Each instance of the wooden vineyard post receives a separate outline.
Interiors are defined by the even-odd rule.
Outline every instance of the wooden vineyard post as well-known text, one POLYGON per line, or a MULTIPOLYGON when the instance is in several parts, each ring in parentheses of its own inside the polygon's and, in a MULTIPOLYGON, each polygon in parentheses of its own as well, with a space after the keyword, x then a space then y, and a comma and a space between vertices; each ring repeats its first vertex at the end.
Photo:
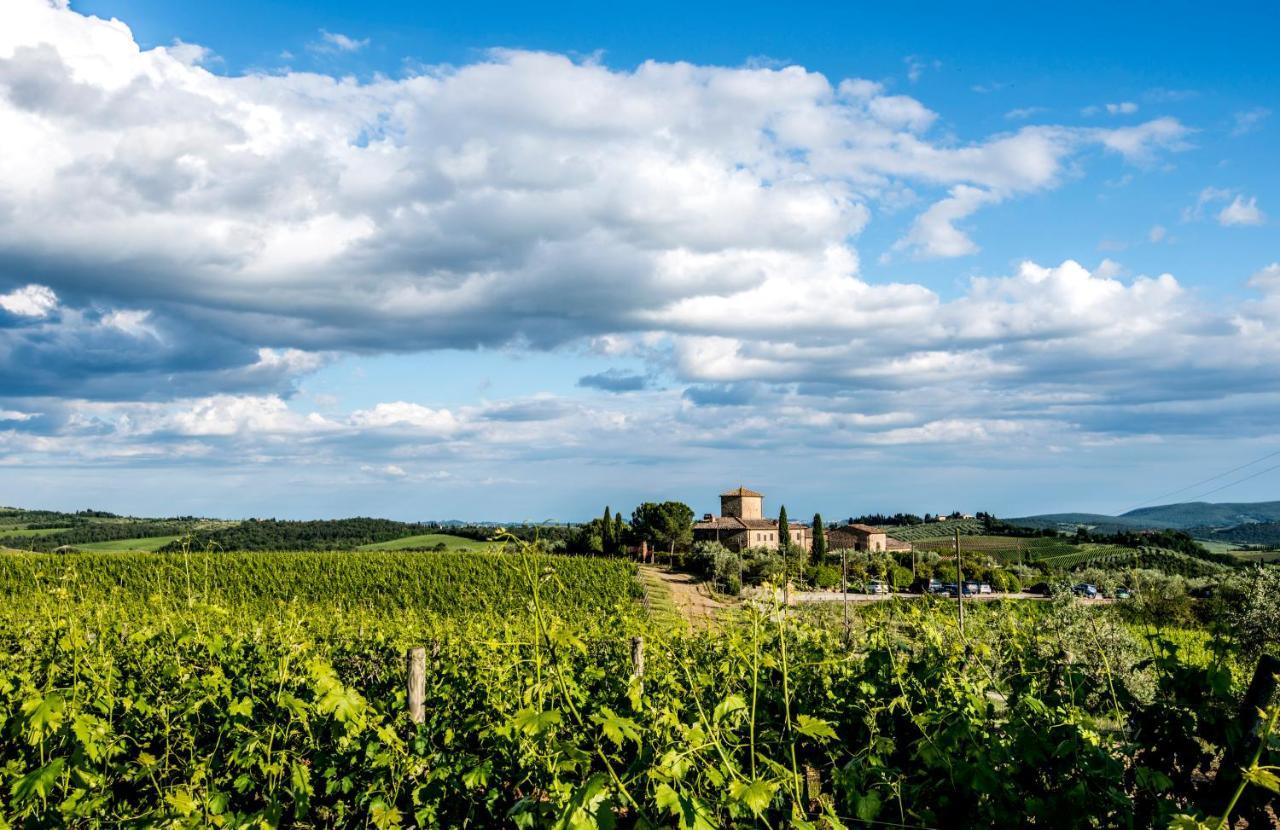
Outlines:
POLYGON ((640 694, 643 694, 643 687, 645 667, 644 662, 644 640, 642 636, 635 636, 631 638, 631 651, 632 673, 637 682, 637 684, 640 694))
POLYGON ((416 724, 422 724, 425 719, 426 657, 426 649, 421 647, 416 647, 408 650, 406 656, 408 669, 407 692, 408 711, 411 721, 416 724))
POLYGON ((960 553, 959 536, 958 527, 953 528, 954 534, 954 550, 956 558, 957 588, 957 603, 959 627, 961 636, 964 636, 963 579, 960 553))
POLYGON ((822 809, 821 775, 818 769, 807 763, 804 768, 805 793, 809 815, 817 815, 822 809))
MULTIPOLYGON (((1239 720, 1242 728, 1240 740, 1233 746, 1229 746, 1220 765, 1213 789, 1213 797, 1217 803, 1225 803, 1240 782, 1242 769, 1257 749, 1262 736, 1258 734, 1261 721, 1259 710, 1267 708, 1276 697, 1277 687, 1276 677, 1280 674, 1280 659, 1270 655, 1262 655, 1240 705, 1239 720)), ((1249 826, 1253 826, 1251 818, 1249 826)))
POLYGON ((841 557, 842 577, 841 582, 845 646, 848 646, 850 635, 849 605, 848 590, 847 549, 841 549, 841 557))

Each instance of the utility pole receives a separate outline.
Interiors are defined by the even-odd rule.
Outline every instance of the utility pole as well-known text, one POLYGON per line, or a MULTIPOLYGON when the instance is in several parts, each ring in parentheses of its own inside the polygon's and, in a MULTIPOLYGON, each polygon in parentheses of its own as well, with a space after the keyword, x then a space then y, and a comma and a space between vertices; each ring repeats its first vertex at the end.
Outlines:
POLYGON ((917 560, 913 542, 911 542, 910 546, 912 561, 912 567, 913 583, 917 576, 917 560))
POLYGON ((964 631, 963 586, 964 588, 961 563, 958 526, 953 529, 954 535, 954 549, 956 560, 957 586, 957 602, 959 629, 963 637, 964 631))

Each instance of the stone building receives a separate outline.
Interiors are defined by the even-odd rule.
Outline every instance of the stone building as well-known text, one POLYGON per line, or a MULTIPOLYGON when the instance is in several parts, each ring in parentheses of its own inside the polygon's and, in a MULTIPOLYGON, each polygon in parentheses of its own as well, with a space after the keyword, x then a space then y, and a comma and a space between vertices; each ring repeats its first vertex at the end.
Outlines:
POLYGON ((851 550, 877 552, 883 552, 891 549, 886 532, 882 529, 867 525, 854 523, 830 529, 827 534, 828 540, 828 549, 832 551, 845 550, 851 550))
MULTIPOLYGON (((741 486, 720 495, 721 506, 720 515, 705 514, 701 521, 695 522, 693 526, 694 541, 715 541, 732 550, 738 551, 758 547, 775 549, 779 547, 779 520, 764 517, 762 494, 741 486)), ((792 544, 807 551, 812 549, 812 530, 808 525, 789 521, 788 526, 792 544)))

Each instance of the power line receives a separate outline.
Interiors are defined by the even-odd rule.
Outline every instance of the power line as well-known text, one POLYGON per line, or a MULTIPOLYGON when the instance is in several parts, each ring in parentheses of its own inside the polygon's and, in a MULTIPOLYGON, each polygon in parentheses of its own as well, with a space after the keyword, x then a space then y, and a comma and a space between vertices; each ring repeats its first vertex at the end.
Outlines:
POLYGON ((1262 475, 1269 472, 1280 469, 1280 465, 1275 465, 1245 477, 1221 486, 1200 495, 1198 498, 1202 498, 1227 488, 1231 487, 1262 475))
MULTIPOLYGON (((1157 496, 1152 499, 1128 509, 1125 513, 1153 504, 1171 496, 1194 489, 1204 484, 1212 482, 1269 459, 1280 455, 1279 449, 1244 464, 1184 487, 1157 496)), ((1201 497, 1217 491, 1212 489, 1209 493, 1204 493, 1201 497)), ((1233 485, 1224 485, 1220 490, 1233 485)), ((1247 478, 1240 481, 1248 480, 1247 478)))

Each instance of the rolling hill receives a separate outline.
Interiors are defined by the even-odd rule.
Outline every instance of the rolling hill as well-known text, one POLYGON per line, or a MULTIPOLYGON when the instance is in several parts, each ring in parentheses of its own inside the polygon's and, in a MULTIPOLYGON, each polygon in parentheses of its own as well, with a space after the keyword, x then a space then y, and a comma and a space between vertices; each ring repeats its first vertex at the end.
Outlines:
POLYGON ((1116 516, 1090 513, 1068 513, 1046 514, 1008 519, 1008 523, 1031 528, 1052 528, 1067 531, 1083 526, 1095 532, 1110 533, 1125 530, 1163 529, 1196 530, 1196 535, 1247 525, 1280 522, 1280 501, 1252 503, 1221 503, 1191 502, 1139 508, 1116 516))

